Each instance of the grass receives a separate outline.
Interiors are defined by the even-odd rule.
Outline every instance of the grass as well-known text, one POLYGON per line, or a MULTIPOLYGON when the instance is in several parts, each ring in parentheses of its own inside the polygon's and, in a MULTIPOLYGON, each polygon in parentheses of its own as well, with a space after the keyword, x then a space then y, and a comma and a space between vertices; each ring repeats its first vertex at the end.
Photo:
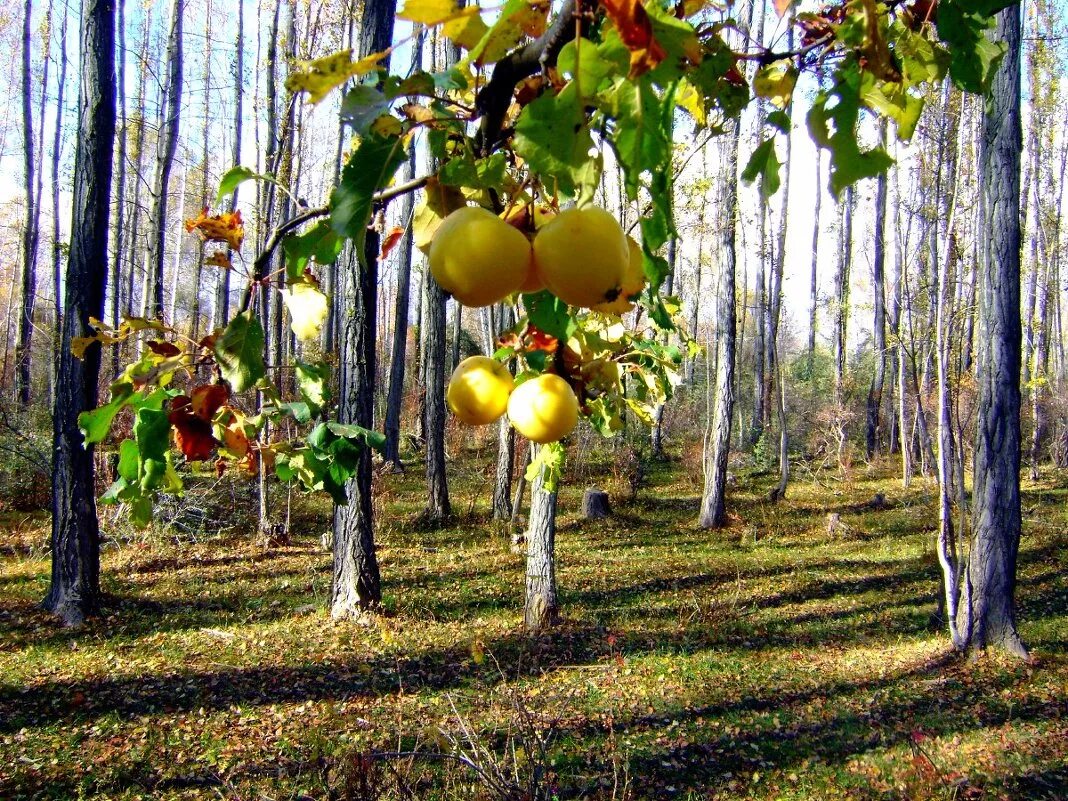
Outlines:
MULTIPOLYGON (((458 518, 451 526, 429 532, 415 527, 423 491, 419 470, 378 480, 379 540, 386 612, 363 623, 333 623, 323 609, 330 582, 329 557, 318 544, 326 509, 306 502, 296 506, 294 544, 265 552, 241 536, 116 538, 108 543, 102 565, 109 614, 80 630, 63 630, 36 608, 47 587, 44 517, 5 519, 0 536, 0 798, 360 798, 357 785, 388 781, 395 770, 420 798, 479 798, 470 770, 399 759, 385 766, 358 758, 374 750, 450 751, 463 725, 510 770, 529 775, 536 766, 561 798, 804 799, 1062 799, 1068 795, 1068 581, 1064 578, 1068 483, 1058 474, 1025 486, 1025 529, 1018 594, 1023 635, 1037 658, 1026 666, 994 655, 973 663, 952 656, 943 633, 929 628, 939 573, 931 548, 933 488, 921 480, 906 492, 886 470, 858 468, 848 480, 802 478, 778 507, 763 502, 771 478, 743 475, 731 495, 732 526, 708 533, 695 526, 700 490, 692 470, 675 460, 650 466, 646 487, 608 521, 584 522, 577 517, 582 486, 574 482, 563 491, 557 548, 564 622, 548 635, 531 639, 520 630, 524 562, 485 520, 488 498, 482 454, 458 465, 452 487, 458 518), (556 735, 543 759, 531 749, 550 726, 556 735), (846 533, 828 536, 826 514, 839 512, 846 533), (889 500, 885 511, 861 508, 878 491, 889 500)), ((584 464, 585 480, 609 480, 595 459, 584 464)))

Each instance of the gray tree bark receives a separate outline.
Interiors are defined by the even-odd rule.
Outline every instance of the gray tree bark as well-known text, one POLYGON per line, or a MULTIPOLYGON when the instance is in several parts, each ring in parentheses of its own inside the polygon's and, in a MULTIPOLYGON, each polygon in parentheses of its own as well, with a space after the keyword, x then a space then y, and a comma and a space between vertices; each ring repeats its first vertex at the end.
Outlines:
MULTIPOLYGON (((869 459, 874 456, 878 448, 881 417, 881 409, 886 367, 885 290, 885 231, 888 191, 888 174, 882 173, 877 180, 873 265, 873 285, 874 303, 873 322, 875 357, 874 372, 867 399, 866 440, 866 452, 869 459)), ((886 121, 882 125, 882 140, 886 142, 886 121)))
MULTIPOLYGON (((115 161, 116 218, 113 228, 114 234, 113 260, 111 264, 110 291, 111 301, 110 316, 112 328, 118 328, 122 310, 122 274, 126 211, 126 166, 129 135, 126 107, 126 77, 125 0, 117 0, 117 18, 118 56, 116 60, 118 117, 119 131, 115 161)), ((115 343, 111 348, 111 373, 116 376, 120 371, 120 355, 121 343, 115 343)), ((58 98, 58 108, 62 109, 62 78, 58 98)), ((54 158, 58 160, 58 119, 54 158)), ((65 65, 65 45, 61 56, 65 65)), ((64 16, 64 39, 66 21, 64 16)), ((59 327, 57 321, 57 341, 59 327)))
POLYGON ((996 37, 1007 45, 1007 54, 995 77, 983 122, 980 167, 984 224, 981 235, 987 240, 982 266, 980 302, 983 350, 980 355, 974 467, 973 531, 965 582, 963 640, 971 651, 996 646, 1024 659, 1028 655, 1017 629, 1015 601, 1016 567, 1021 530, 1020 481, 1020 370, 1021 348, 1020 289, 1020 159, 1022 146, 1020 66, 1021 8, 1015 4, 998 13, 996 37))
POLYGON ((540 471, 532 484, 531 506, 527 537, 526 594, 524 614, 524 623, 528 632, 535 633, 542 631, 556 622, 559 608, 557 594, 555 567, 555 543, 557 499, 557 491, 550 492, 545 489, 543 475, 540 471))
POLYGON ((36 259, 39 236, 39 193, 36 189, 37 183, 37 143, 34 136, 31 57, 31 28, 32 0, 25 0, 22 34, 22 92, 24 167, 26 210, 23 235, 20 308, 16 354, 16 399, 21 408, 29 406, 31 395, 32 355, 31 351, 36 295, 36 259))
POLYGON ((737 260, 736 231, 738 208, 737 183, 737 169, 740 140, 740 128, 737 124, 730 137, 721 190, 721 208, 725 217, 721 236, 722 259, 718 276, 716 330, 717 347, 715 392, 712 419, 704 440, 704 486, 699 523, 704 528, 721 527, 726 521, 726 481, 734 403, 734 388, 736 313, 735 273, 737 260))
MULTIPOLYGON (((373 229, 368 229, 363 260, 352 258, 340 276, 346 303, 353 310, 339 325, 341 352, 339 375, 339 421, 369 428, 373 426, 377 340, 377 300, 379 236, 373 229)), ((377 607, 381 602, 381 582, 375 544, 372 493, 373 474, 370 448, 364 447, 354 476, 347 484, 348 505, 334 507, 333 578, 331 596, 331 613, 334 618, 347 618, 377 607)), ((359 57, 384 50, 391 45, 397 0, 368 0, 359 42, 359 57)))
POLYGON ((167 55, 167 72, 164 88, 165 101, 161 110, 154 182, 146 267, 146 291, 143 300, 144 315, 161 319, 164 312, 164 263, 165 239, 168 211, 168 190, 179 134, 183 69, 183 21, 185 0, 173 0, 167 55))
MULTIPOLYGON (((237 29, 233 67, 233 75, 235 83, 234 98, 234 136, 232 156, 233 166, 240 165, 243 128, 244 58, 244 22, 243 3, 238 3, 236 11, 237 15, 237 29)), ((222 268, 218 271, 212 328, 222 328, 227 324, 230 314, 230 271, 222 268)), ((237 207, 240 187, 236 187, 229 200, 228 211, 232 213, 237 207)))
POLYGON ((62 342, 53 415, 52 533, 51 538, 52 564, 50 589, 42 605, 68 625, 78 625, 99 608, 99 534, 96 512, 93 449, 85 446, 78 425, 78 414, 95 407, 102 346, 93 343, 82 360, 74 358, 70 345, 73 337, 89 335, 89 317, 103 317, 107 276, 110 197, 116 118, 115 77, 115 0, 83 0, 78 141, 76 145, 71 246, 66 275, 62 342))

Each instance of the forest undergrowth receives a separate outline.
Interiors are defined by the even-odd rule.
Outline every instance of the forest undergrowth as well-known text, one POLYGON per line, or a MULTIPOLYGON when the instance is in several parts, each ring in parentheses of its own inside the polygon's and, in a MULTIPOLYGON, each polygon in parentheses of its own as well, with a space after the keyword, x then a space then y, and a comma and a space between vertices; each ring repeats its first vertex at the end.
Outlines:
POLYGON ((522 632, 523 558, 488 520, 490 484, 469 454, 452 479, 456 517, 449 527, 425 531, 416 524, 423 494, 421 470, 378 477, 379 538, 385 600, 383 613, 358 623, 329 620, 330 558, 319 541, 329 522, 321 503, 294 499, 292 544, 265 550, 233 530, 219 535, 113 533, 104 548, 102 575, 109 615, 81 629, 63 630, 37 606, 49 583, 46 518, 10 513, 0 528, 0 798, 24 798, 299 798, 1064 799, 1068 793, 1068 477, 1052 472, 1024 485, 1024 525, 1018 595, 1023 636, 1035 655, 1030 665, 991 656, 973 663, 952 655, 944 632, 931 627, 940 572, 932 547, 936 485, 920 478, 906 491, 887 468, 857 466, 848 474, 803 475, 778 506, 765 502, 774 477, 738 471, 729 529, 709 532, 696 528, 701 476, 678 459, 648 465, 636 499, 614 498, 614 517, 595 523, 578 519, 583 481, 614 485, 608 457, 563 486, 557 543, 563 622, 548 634, 534 639, 522 632))

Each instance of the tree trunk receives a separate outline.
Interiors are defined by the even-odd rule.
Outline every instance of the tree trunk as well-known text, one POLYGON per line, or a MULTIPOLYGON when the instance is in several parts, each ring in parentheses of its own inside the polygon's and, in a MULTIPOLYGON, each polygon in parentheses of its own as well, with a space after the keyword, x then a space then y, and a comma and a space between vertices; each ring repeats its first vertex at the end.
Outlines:
MULTIPOLYGON (((528 632, 537 633, 555 624, 558 614, 558 605, 555 570, 555 543, 557 491, 550 492, 545 489, 542 470, 532 483, 532 496, 527 538, 526 594, 524 616, 525 626, 528 632)), ((532 449, 539 446, 530 445, 532 449)))
MULTIPOLYGON (((111 264, 110 291, 111 304, 110 317, 112 328, 118 328, 122 311, 122 274, 126 211, 126 165, 129 134, 126 110, 126 75, 125 0, 117 0, 117 22, 118 54, 116 68, 119 133, 115 158, 115 170, 116 214, 113 228, 114 234, 113 260, 111 264)), ((120 371, 120 358, 121 342, 111 345, 111 375, 116 376, 120 371)), ((62 109, 62 75, 61 80, 58 108, 62 109)), ((57 137, 54 149, 59 150, 57 137)), ((54 157, 58 159, 58 151, 54 157)))
POLYGON ((424 516, 427 522, 434 524, 442 522, 452 514, 446 474, 445 442, 446 412, 444 396, 445 392, 446 354, 445 330, 446 324, 446 296, 431 274, 425 270, 425 291, 426 335, 424 348, 425 370, 425 406, 426 472, 428 495, 424 516))
MULTIPOLYGON (((867 400, 866 452, 868 460, 873 458, 878 448, 881 418, 881 410, 886 364, 885 297, 884 277, 885 269, 885 221, 887 209, 888 175, 884 172, 877 178, 875 231, 874 235, 873 280, 874 305, 873 322, 875 357, 874 373, 867 400)), ((882 141, 886 142, 886 121, 882 125, 882 141)))
MULTIPOLYGON (((241 155, 243 124, 244 56, 244 22, 243 3, 238 3, 236 11, 237 17, 237 29, 234 59, 234 137, 232 157, 233 166, 240 165, 241 155)), ((214 311, 213 328, 224 328, 229 319, 230 270, 220 269, 218 273, 214 311)), ((236 186, 229 200, 228 211, 233 212, 237 209, 239 188, 236 186)))
MULTIPOLYGON (((514 471, 516 434, 505 414, 499 421, 497 458, 492 505, 492 512, 494 520, 508 520, 512 518, 511 499, 513 469, 514 471)), ((501 303, 500 329, 512 328, 514 318, 509 306, 501 303)))
POLYGON ((23 231, 21 295, 17 345, 16 397, 20 408, 28 407, 31 398, 32 356, 31 350, 36 296, 36 258, 39 235, 39 194, 36 190, 37 146, 33 133, 33 118, 31 52, 31 28, 32 0, 25 0, 22 36, 22 92, 24 167, 26 202, 26 214, 23 231))
POLYGON ((810 362, 814 355, 817 326, 818 285, 818 248, 820 237, 820 217, 822 201, 823 188, 821 172, 822 148, 817 147, 815 170, 816 184, 812 244, 812 253, 810 273, 809 319, 808 342, 807 350, 810 362))
MULTIPOLYGON (((211 115, 211 81, 212 33, 211 23, 212 15, 212 0, 206 0, 205 19, 205 57, 203 77, 203 115, 202 144, 200 168, 201 180, 199 199, 201 208, 208 208, 211 202, 209 175, 209 141, 211 129, 210 121, 211 115)), ((205 248, 200 246, 197 250, 192 286, 192 301, 190 330, 192 341, 199 341, 201 309, 201 289, 205 258, 205 248)))
POLYGON ((168 193, 171 173, 178 141, 183 73, 183 21, 185 0, 173 0, 171 23, 167 53, 167 74, 164 86, 165 101, 161 110, 155 175, 153 187, 153 199, 147 255, 146 292, 143 300, 144 316, 162 318, 164 311, 164 261, 165 239, 168 211, 168 193))
MULTIPOLYGON (((353 310, 339 325, 341 352, 339 375, 339 421, 372 428, 374 409, 377 338, 376 325, 379 237, 373 228, 368 230, 362 259, 352 258, 341 276, 346 305, 353 310)), ((348 505, 334 507, 334 538, 331 613, 334 618, 346 618, 377 607, 381 601, 381 585, 375 545, 372 494, 372 461, 370 448, 363 447, 355 476, 347 483, 348 505)), ((386 49, 391 44, 397 0, 367 0, 358 51, 361 58, 386 49)))
MULTIPOLYGON (((384 428, 386 440, 384 455, 386 463, 400 467, 400 420, 403 401, 410 299, 411 271, 414 252, 412 230, 413 196, 410 192, 401 201, 400 221, 404 228, 404 234, 398 246, 396 301, 394 311, 394 326, 384 428)), ((409 154, 408 167, 408 179, 414 179, 416 171, 416 148, 412 147, 409 154)), ((421 58, 417 55, 413 60, 415 70, 420 67, 421 58)), ((416 43, 416 52, 421 53, 421 40, 416 43)))
POLYGON ((736 321, 735 279, 736 259, 736 228, 738 212, 737 181, 737 168, 740 139, 740 127, 736 126, 730 140, 722 186, 721 208, 725 217, 722 229, 722 261, 718 276, 716 332, 717 345, 715 393, 712 419, 704 441, 704 486, 699 523, 704 528, 720 527, 726 523, 725 493, 732 421, 734 409, 734 377, 736 321))
POLYGON ((127 271, 125 292, 123 294, 125 315, 133 315, 135 308, 136 277, 139 273, 138 265, 143 272, 144 258, 142 251, 140 234, 142 210, 142 193, 145 131, 146 127, 146 87, 149 70, 148 55, 148 47, 152 18, 152 8, 145 8, 144 13, 144 24, 139 57, 137 61, 138 77, 138 87, 135 101, 136 121, 136 129, 130 159, 134 172, 132 191, 132 207, 126 258, 127 271))
MULTIPOLYGON (((62 115, 57 115, 53 137, 53 147, 51 171, 52 182, 51 189, 52 211, 52 276, 54 311, 54 324, 51 365, 51 404, 55 401, 56 376, 61 344, 62 307, 61 288, 62 280, 61 269, 63 250, 61 240, 61 219, 60 198, 61 180, 59 170, 59 164, 63 141, 62 115)), ((57 108, 64 108, 68 62, 66 57, 68 13, 65 5, 60 40, 60 51, 57 90, 57 108)), ((120 247, 116 254, 116 263, 121 260, 121 238, 120 247)), ((118 211, 122 213, 121 203, 118 211)), ((123 19, 120 11, 119 20, 123 19)))
POLYGON ((1017 657, 1028 657, 1017 630, 1015 602, 1016 564, 1021 530, 1020 471, 1020 360, 1021 356, 1019 175, 1021 147, 1020 76, 1021 9, 1013 5, 998 13, 996 37, 1007 45, 1007 54, 995 77, 984 117, 980 169, 984 222, 982 235, 987 241, 982 266, 981 321, 983 349, 980 356, 974 466, 973 530, 965 583, 963 639, 971 651, 997 645, 1017 657))
POLYGON ((101 345, 92 344, 81 361, 71 354, 71 339, 90 334, 89 317, 103 317, 107 275, 108 226, 116 114, 114 66, 115 50, 115 27, 114 0, 84 0, 82 14, 79 123, 75 160, 71 246, 66 274, 62 345, 53 415, 54 453, 52 487, 51 584, 43 605, 68 625, 78 625, 99 608, 99 536, 96 509, 92 447, 85 447, 78 425, 78 414, 96 406, 97 382, 101 359, 101 345))

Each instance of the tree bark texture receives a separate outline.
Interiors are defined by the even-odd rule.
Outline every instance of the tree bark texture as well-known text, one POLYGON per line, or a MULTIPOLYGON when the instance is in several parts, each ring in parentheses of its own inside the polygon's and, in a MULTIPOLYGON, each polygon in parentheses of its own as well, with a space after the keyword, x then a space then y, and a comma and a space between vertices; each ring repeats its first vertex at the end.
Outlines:
POLYGON ((996 37, 1006 43, 1007 54, 995 78, 982 126, 980 177, 984 215, 983 235, 987 241, 981 267, 980 317, 982 349, 979 367, 979 390, 974 463, 973 530, 965 583, 965 643, 972 650, 995 646, 1021 657, 1028 656, 1017 630, 1015 602, 1016 565, 1021 531, 1020 471, 1020 370, 1021 352, 1020 283, 1020 161, 1022 144, 1020 98, 1021 9, 1014 4, 998 14, 996 37))
POLYGON ((555 570, 555 547, 557 491, 550 492, 545 489, 543 476, 540 471, 532 484, 531 506, 527 538, 526 593, 524 616, 525 626, 528 632, 537 633, 553 625, 558 615, 558 605, 555 570))
MULTIPOLYGON (((339 423, 352 423, 368 428, 373 426, 377 336, 377 302, 379 235, 369 228, 361 260, 354 252, 341 276, 345 299, 352 312, 339 322, 341 353, 339 376, 339 423)), ((374 538, 371 449, 364 446, 354 477, 347 483, 348 505, 334 507, 334 538, 331 613, 334 618, 346 618, 377 607, 381 601, 381 582, 374 538)), ((365 29, 361 31, 359 51, 361 57, 386 49, 391 43, 397 0, 369 0, 365 9, 365 29)))
POLYGON ((110 197, 116 117, 115 76, 115 0, 87 0, 83 3, 78 137, 75 158, 71 247, 66 273, 62 344, 53 414, 52 557, 51 584, 43 605, 68 625, 78 625, 99 608, 99 533, 96 513, 93 449, 84 446, 77 415, 96 406, 101 345, 90 345, 83 360, 72 356, 71 338, 89 335, 89 317, 103 317, 107 276, 110 197))
POLYGON ((22 91, 24 170, 26 202, 25 207, 26 212, 23 233, 20 312, 19 317, 17 346, 16 397, 19 405, 24 408, 29 405, 31 397, 32 356, 31 352, 36 294, 36 258, 39 236, 39 194, 36 190, 37 146, 34 136, 31 57, 31 28, 32 0, 25 0, 22 36, 22 91))
POLYGON ((164 88, 165 101, 161 109, 153 192, 153 204, 150 221, 146 270, 146 292, 143 301, 145 316, 162 318, 164 311, 164 262, 165 240, 168 211, 168 193, 171 173, 178 141, 180 119, 183 70, 183 23, 185 0, 174 0, 167 49, 167 72, 164 88))
POLYGON ((722 185, 722 208, 726 217, 722 229, 722 260, 718 277, 716 331, 717 336, 716 377, 712 419, 704 443, 704 486, 699 523, 704 528, 721 527, 726 521, 726 483, 732 421, 734 410, 734 387, 736 312, 735 274, 736 270, 736 228, 738 209, 737 184, 737 168, 740 139, 740 128, 736 127, 730 138, 722 185))

